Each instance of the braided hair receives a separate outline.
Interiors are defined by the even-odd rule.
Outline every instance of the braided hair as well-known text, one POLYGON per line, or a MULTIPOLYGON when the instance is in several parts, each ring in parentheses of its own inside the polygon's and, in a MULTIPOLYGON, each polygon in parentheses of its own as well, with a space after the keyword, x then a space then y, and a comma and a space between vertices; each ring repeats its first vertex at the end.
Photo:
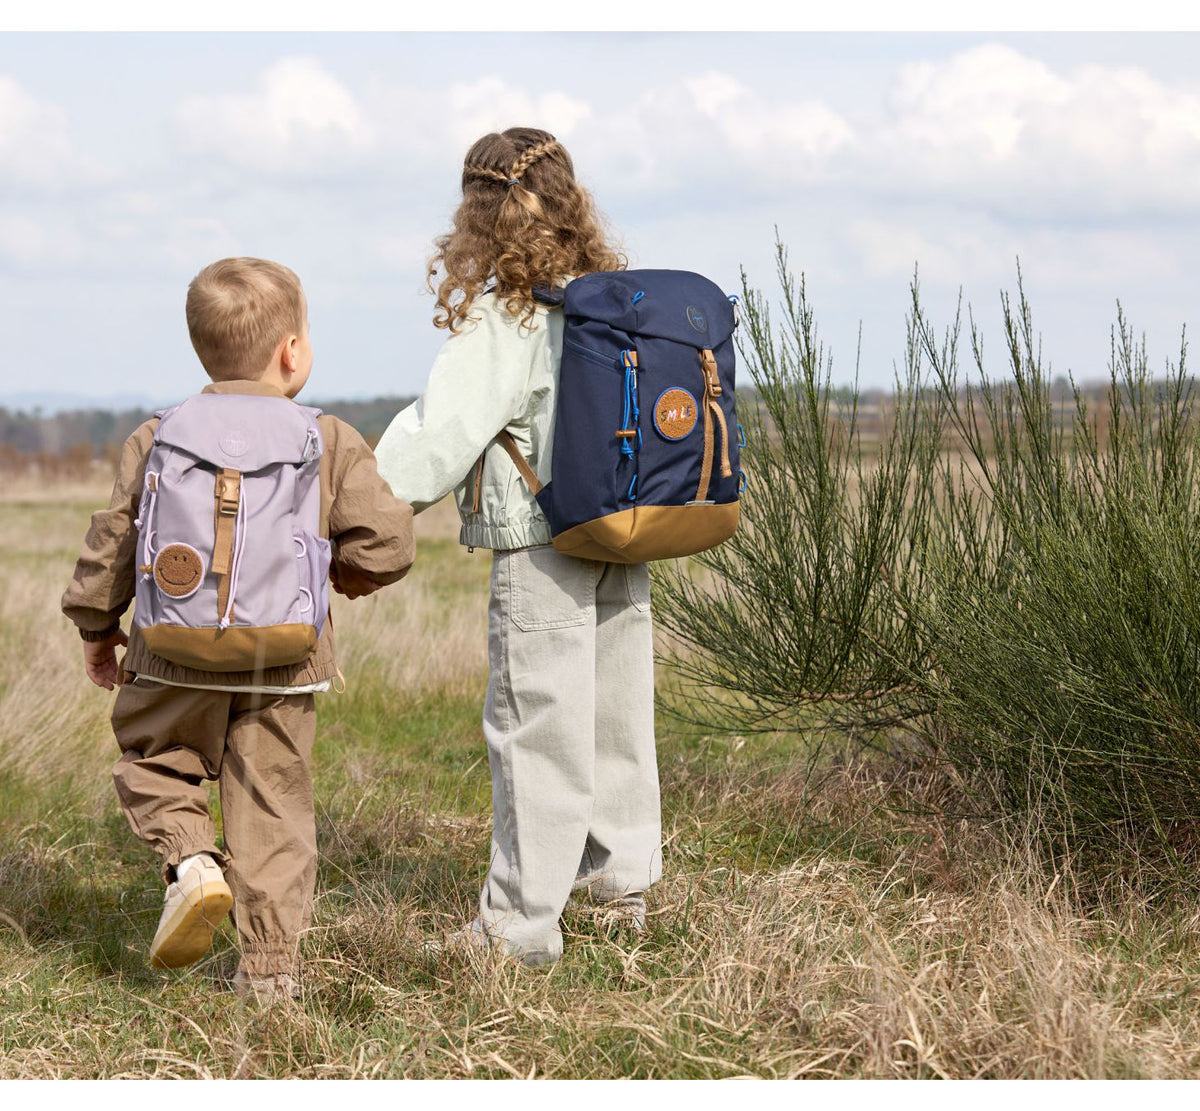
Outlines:
POLYGON ((535 309, 532 290, 535 285, 554 285, 569 277, 599 270, 623 269, 627 263, 620 251, 610 246, 590 194, 576 182, 571 156, 552 134, 535 128, 514 128, 482 137, 467 152, 462 174, 462 202, 453 217, 453 230, 435 240, 436 252, 427 265, 428 284, 438 297, 434 325, 457 332, 475 300, 492 281, 509 312, 531 325, 535 309))

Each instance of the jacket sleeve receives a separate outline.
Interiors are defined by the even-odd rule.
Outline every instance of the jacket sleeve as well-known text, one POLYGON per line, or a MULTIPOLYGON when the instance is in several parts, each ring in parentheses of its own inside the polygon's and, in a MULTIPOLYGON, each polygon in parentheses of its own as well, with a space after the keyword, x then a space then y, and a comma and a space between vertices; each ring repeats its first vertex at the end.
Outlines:
POLYGON ((488 299, 476 309, 476 320, 466 322, 461 332, 448 337, 435 360, 423 395, 394 418, 376 448, 380 472, 397 495, 409 501, 417 513, 439 501, 463 480, 495 436, 523 411, 528 395, 532 359, 537 348, 522 336, 520 321, 488 299))
POLYGON ((378 472, 375 457, 359 433, 349 425, 335 418, 327 417, 321 419, 331 465, 330 474, 329 537, 334 547, 333 561, 337 569, 353 571, 382 586, 400 580, 413 564, 415 553, 411 506, 393 494, 378 472))
POLYGON ((136 553, 138 532, 135 522, 142 491, 146 461, 158 421, 152 419, 139 427, 126 442, 123 448, 109 506, 93 515, 72 580, 62 598, 62 611, 78 627, 84 639, 100 639, 101 635, 115 630, 134 597, 136 553))

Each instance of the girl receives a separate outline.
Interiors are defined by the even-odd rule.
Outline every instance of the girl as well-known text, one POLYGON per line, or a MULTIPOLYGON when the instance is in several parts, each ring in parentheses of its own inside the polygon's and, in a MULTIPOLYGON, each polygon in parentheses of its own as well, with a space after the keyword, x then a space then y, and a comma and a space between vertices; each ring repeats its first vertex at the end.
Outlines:
POLYGON ((498 947, 529 965, 551 964, 563 953, 559 918, 573 889, 588 888, 592 897, 611 904, 610 915, 640 930, 644 925, 644 892, 661 874, 661 823, 654 734, 652 632, 647 567, 585 561, 562 555, 551 548, 549 527, 529 488, 495 436, 507 428, 540 480, 549 481, 558 372, 562 347, 562 313, 534 301, 533 287, 557 288, 584 272, 624 269, 625 259, 607 243, 590 195, 575 180, 572 159, 553 135, 536 128, 516 128, 482 137, 467 153, 462 176, 462 201, 427 270, 438 300, 434 323, 449 332, 421 398, 395 418, 377 448, 379 468, 396 493, 420 512, 456 488, 463 545, 493 549, 488 643, 490 676, 482 720, 492 778, 493 824, 490 867, 481 892, 478 917, 455 936, 456 943, 498 947))

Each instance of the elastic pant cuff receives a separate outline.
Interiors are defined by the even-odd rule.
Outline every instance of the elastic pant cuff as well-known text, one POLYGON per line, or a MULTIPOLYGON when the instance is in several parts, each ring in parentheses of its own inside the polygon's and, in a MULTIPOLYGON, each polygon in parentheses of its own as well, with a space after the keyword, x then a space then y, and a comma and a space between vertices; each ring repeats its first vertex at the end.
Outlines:
POLYGON ((201 853, 209 854, 223 871, 229 867, 229 858, 210 841, 184 841, 166 844, 160 848, 161 873, 165 882, 169 884, 175 881, 174 869, 181 861, 191 856, 201 853))
POLYGON ((294 973, 298 956, 298 943, 286 943, 274 941, 259 944, 251 943, 243 943, 242 956, 237 969, 249 975, 273 975, 283 973, 294 973))

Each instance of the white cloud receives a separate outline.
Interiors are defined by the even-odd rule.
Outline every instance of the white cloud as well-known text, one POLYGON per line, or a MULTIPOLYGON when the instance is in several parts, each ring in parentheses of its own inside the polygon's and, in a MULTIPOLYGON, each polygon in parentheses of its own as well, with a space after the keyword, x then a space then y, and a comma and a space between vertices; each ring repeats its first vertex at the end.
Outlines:
POLYGON ((189 149, 274 178, 351 176, 369 167, 364 185, 417 186, 425 195, 455 169, 470 143, 486 132, 522 124, 545 127, 569 144, 585 181, 602 197, 712 196, 713 191, 792 202, 800 190, 832 186, 853 190, 873 206, 898 196, 978 205, 1020 220, 1093 219, 1128 210, 1191 210, 1200 205, 1200 93, 1137 69, 1095 66, 1064 70, 1000 44, 985 44, 942 59, 901 65, 886 101, 872 105, 812 96, 783 99, 758 86, 753 74, 715 70, 641 85, 634 97, 603 101, 492 74, 435 91, 369 79, 353 92, 309 58, 284 58, 263 72, 253 92, 188 98, 176 115, 189 149))
POLYGON ((967 50, 943 62, 912 64, 900 70, 891 101, 891 115, 870 144, 878 153, 878 168, 898 191, 956 194, 1032 215, 1095 214, 1129 206, 1194 208, 1200 204, 1200 96, 1190 89, 1170 87, 1139 69, 1087 66, 1065 75, 1008 47, 992 44, 967 50))
POLYGON ((253 93, 187 97, 180 105, 176 116, 185 147, 199 154, 216 155, 237 166, 280 177, 301 174, 333 175, 357 162, 374 144, 375 134, 352 93, 311 58, 283 58, 262 73, 253 93))
POLYGON ((776 102, 755 92, 731 76, 718 72, 710 72, 683 83, 699 112, 714 123, 718 133, 731 152, 759 160, 756 172, 774 173, 781 165, 796 159, 823 160, 854 142, 854 130, 841 115, 820 101, 776 102))
POLYGON ((867 217, 851 220, 844 235, 865 276, 902 282, 911 277, 916 264, 923 280, 950 286, 1000 287, 1012 284, 1019 258, 1039 281, 1058 288, 1111 290, 1114 295, 1136 283, 1179 280, 1178 258, 1169 243, 1118 227, 1041 227, 1023 231, 967 208, 951 209, 929 207, 883 218, 867 217))
POLYGON ((900 69, 892 100, 896 118, 894 128, 885 124, 880 139, 888 138, 897 150, 919 149, 926 157, 936 152, 952 168, 993 165, 1012 156, 1027 122, 1042 112, 1056 112, 1071 99, 1069 83, 1054 75, 1043 63, 1027 58, 1004 46, 989 45, 964 52, 942 63, 920 62, 900 69))
POLYGON ((218 258, 231 256, 239 253, 239 241, 222 220, 210 217, 200 218, 181 217, 170 223, 166 229, 161 254, 173 266, 196 269, 210 261, 218 258))
POLYGON ((13 78, 0 75, 0 181, 26 185, 59 187, 68 186, 81 179, 93 176, 95 170, 78 155, 70 139, 67 114, 62 108, 36 99, 13 78))
POLYGON ((878 106, 810 97, 778 98, 756 87, 752 75, 714 71, 645 87, 631 105, 597 111, 579 123, 578 144, 602 170, 597 186, 602 196, 612 188, 623 195, 705 194, 716 188, 787 202, 798 197, 797 188, 841 187, 859 195, 867 206, 889 205, 896 197, 971 206, 1031 223, 1066 218, 1095 222, 1129 212, 1191 212, 1200 206, 1200 86, 1167 83, 1138 68, 1090 65, 1070 70, 1056 68, 1003 44, 984 44, 936 61, 922 61, 900 66, 887 99, 878 106))
POLYGON ((486 76, 470 83, 451 86, 447 98, 450 111, 439 118, 448 125, 442 138, 463 147, 463 155, 470 143, 487 133, 516 126, 538 127, 551 132, 564 141, 569 139, 580 123, 593 113, 588 103, 558 91, 549 91, 533 94, 509 84, 500 77, 486 76))
POLYGON ((593 112, 590 103, 554 89, 532 92, 492 74, 438 89, 400 85, 370 76, 352 91, 310 58, 283 58, 262 72, 252 92, 189 97, 181 103, 175 115, 185 149, 275 180, 291 176, 357 178, 369 188, 381 184, 418 183, 423 193, 445 181, 448 192, 456 182, 455 169, 471 143, 487 132, 520 125, 544 127, 566 141, 593 112))
MULTIPOLYGON (((1195 283, 1189 268, 1200 244, 1200 82, 1175 62, 1134 66, 1064 64, 1053 57, 1089 55, 1085 44, 1069 51, 987 44, 949 54, 943 38, 881 51, 828 83, 791 69, 789 43, 707 54, 701 65, 665 48, 657 66, 618 39, 580 51, 578 66, 547 79, 536 65, 493 66, 495 52, 470 67, 436 38, 421 66, 387 64, 381 53, 316 47, 322 58, 265 58, 242 70, 248 50, 202 72, 193 67, 149 67, 147 89, 107 84, 96 60, 56 61, 43 78, 0 78, 0 277, 32 302, 55 282, 20 282, 26 274, 85 277, 96 289, 119 288, 132 304, 162 288, 175 297, 198 266, 224 254, 263 253, 292 264, 313 287, 324 360, 346 366, 355 391, 375 380, 417 388, 423 356, 405 359, 402 372, 360 340, 394 301, 406 349, 434 343, 421 265, 457 202, 459 169, 469 144, 486 132, 525 123, 559 134, 638 265, 697 268, 733 289, 742 262, 755 283, 770 287, 772 228, 781 228, 846 353, 864 316, 868 343, 891 357, 914 261, 927 291, 952 303, 960 284, 978 306, 1014 283, 1016 256, 1046 293, 1053 325, 1073 343, 1084 302, 1102 304, 1101 340, 1113 298, 1145 295, 1141 318, 1154 330, 1160 311, 1170 334, 1195 283), (53 87, 54 104, 32 94, 53 87)), ((143 345, 142 364, 158 366, 158 355, 143 345)), ((25 327, 31 349, 44 340, 25 327)))
POLYGON ((863 217, 852 222, 846 232, 846 237, 858 254, 863 271, 871 278, 896 278, 902 281, 912 276, 915 265, 919 265, 922 275, 938 281, 963 281, 969 277, 962 266, 979 256, 980 237, 977 233, 965 235, 958 233, 949 239, 944 235, 930 237, 910 224, 863 217))
POLYGON ((701 75, 644 87, 628 106, 588 120, 579 128, 579 149, 602 171, 596 188, 628 194, 648 193, 657 196, 677 192, 721 188, 754 195, 792 189, 797 183, 819 180, 835 166, 840 155, 855 146, 857 139, 853 126, 842 114, 820 100, 778 101, 756 90, 728 72, 708 71, 701 75))
POLYGON ((80 260, 83 245, 75 232, 60 221, 40 219, 28 215, 0 219, 0 262, 29 270, 43 270, 72 265, 80 260))

